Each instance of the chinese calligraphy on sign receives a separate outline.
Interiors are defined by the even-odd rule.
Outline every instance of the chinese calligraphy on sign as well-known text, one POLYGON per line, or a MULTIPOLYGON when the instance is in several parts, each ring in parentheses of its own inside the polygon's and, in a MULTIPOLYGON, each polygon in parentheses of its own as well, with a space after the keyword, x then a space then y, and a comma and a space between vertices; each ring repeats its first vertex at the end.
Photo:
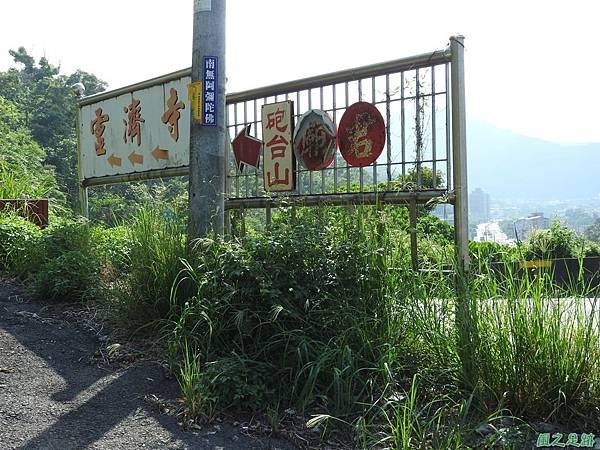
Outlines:
POLYGON ((132 95, 132 100, 130 104, 124 108, 124 112, 127 113, 127 119, 123 119, 124 125, 125 125, 124 140, 126 144, 128 136, 131 140, 132 143, 135 136, 137 139, 137 145, 140 146, 141 144, 141 123, 145 122, 141 115, 141 111, 140 100, 135 99, 132 95))
POLYGON ((357 102, 352 105, 345 111, 339 124, 338 133, 338 145, 342 155, 349 165, 357 167, 362 167, 367 166, 375 162, 380 155, 385 145, 386 139, 386 132, 384 119, 378 109, 372 104, 365 102, 357 102))
POLYGON ((103 114, 102 108, 97 108, 95 112, 96 117, 91 123, 91 132, 95 137, 95 150, 97 156, 106 155, 105 140, 103 136, 106 127, 105 127, 104 123, 109 121, 109 117, 107 114, 103 114))
POLYGON ((322 170, 328 167, 332 163, 335 156, 336 146, 336 134, 335 125, 325 111, 313 109, 303 114, 301 117, 294 133, 294 147, 297 157, 308 170, 322 170))
POLYGON ((295 157, 292 147, 293 125, 293 102, 287 101, 262 106, 262 121, 264 149, 263 148, 264 186, 266 191, 290 191, 295 189, 295 157))
POLYGON ((214 56, 204 56, 203 73, 203 124, 209 126, 216 126, 217 124, 216 98, 217 92, 217 83, 218 79, 217 75, 218 67, 218 59, 214 56))
POLYGON ((174 141, 178 141, 179 137, 179 125, 180 113, 179 111, 185 108, 185 103, 178 101, 177 90, 174 88, 170 88, 170 95, 167 104, 168 109, 164 113, 161 118, 161 122, 168 125, 169 132, 174 141))
MULTIPOLYGON (((114 95, 104 95, 81 106, 79 112, 80 176, 82 180, 101 177, 182 167, 189 165, 189 148, 191 103, 185 94, 191 81, 190 76, 179 76, 147 86, 135 88, 127 92, 118 92, 114 95)), ((201 101, 200 93, 196 96, 201 101)))

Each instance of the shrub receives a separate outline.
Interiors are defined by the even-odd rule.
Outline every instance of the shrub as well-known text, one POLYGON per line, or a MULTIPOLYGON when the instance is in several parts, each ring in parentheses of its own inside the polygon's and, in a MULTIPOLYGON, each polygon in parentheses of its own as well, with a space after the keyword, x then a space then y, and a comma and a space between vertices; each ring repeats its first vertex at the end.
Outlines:
POLYGON ((525 248, 524 256, 526 260, 540 259, 567 258, 578 257, 582 251, 583 245, 581 240, 574 231, 558 221, 554 221, 549 230, 536 230, 531 236, 528 243, 525 248))
POLYGON ((4 215, 0 214, 0 271, 6 271, 15 275, 22 275, 26 268, 28 261, 27 257, 39 243, 40 237, 42 232, 37 226, 23 218, 13 214, 4 215))
POLYGON ((98 259, 94 258, 90 253, 70 250, 44 262, 39 271, 31 277, 32 287, 37 296, 49 301, 74 302, 85 301, 97 297, 100 289, 99 268, 98 259))
POLYGON ((184 304, 173 303, 172 317, 173 323, 172 348, 182 354, 181 342, 190 343, 206 366, 230 379, 232 363, 241 367, 239 377, 249 380, 237 396, 227 396, 227 401, 242 407, 247 400, 253 403, 266 401, 267 393, 256 379, 265 379, 284 402, 291 402, 302 407, 326 401, 330 410, 340 413, 361 409, 358 402, 381 385, 383 374, 378 368, 378 362, 394 343, 401 330, 395 327, 387 278, 392 277, 386 267, 399 267, 398 260, 405 257, 405 248, 398 249, 382 235, 376 225, 348 215, 332 229, 327 222, 277 227, 267 235, 250 237, 242 241, 200 240, 186 265, 182 280, 193 285, 193 293, 184 304), (258 369, 261 376, 250 377, 246 371, 258 369), (241 360, 231 355, 244 355, 241 360))
POLYGON ((108 281, 118 277, 126 276, 130 266, 131 238, 128 229, 124 226, 117 226, 109 228, 101 225, 97 225, 91 229, 91 239, 94 253, 96 254, 102 265, 102 273, 108 281))

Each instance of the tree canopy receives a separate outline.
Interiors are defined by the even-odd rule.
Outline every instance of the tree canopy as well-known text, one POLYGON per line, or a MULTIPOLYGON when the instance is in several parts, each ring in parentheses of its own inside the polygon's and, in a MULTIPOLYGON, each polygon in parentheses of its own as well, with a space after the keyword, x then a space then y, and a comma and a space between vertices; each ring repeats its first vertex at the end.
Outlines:
MULTIPOLYGON (((77 109, 76 99, 70 87, 77 82, 82 82, 86 88, 86 94, 90 95, 105 90, 107 84, 92 74, 79 70, 69 75, 60 74, 60 67, 52 65, 44 56, 37 61, 21 47, 9 52, 17 66, 0 73, 0 162, 7 171, 9 165, 13 176, 38 173, 41 178, 55 177, 55 184, 65 195, 69 206, 74 207, 77 201, 77 163, 75 117, 77 109)), ((44 195, 35 189, 30 189, 25 195, 44 195)), ((47 193, 58 194, 57 189, 49 189, 47 193)), ((35 178, 31 182, 37 184, 35 178)))

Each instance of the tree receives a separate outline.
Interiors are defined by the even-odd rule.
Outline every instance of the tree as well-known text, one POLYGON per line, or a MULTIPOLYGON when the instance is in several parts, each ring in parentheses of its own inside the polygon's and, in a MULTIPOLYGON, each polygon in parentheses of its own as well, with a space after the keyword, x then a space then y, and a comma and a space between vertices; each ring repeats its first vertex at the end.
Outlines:
POLYGON ((589 226, 584 230, 584 236, 588 239, 594 242, 599 243, 600 243, 600 218, 598 218, 589 226))
POLYGON ((53 168, 43 164, 46 156, 42 149, 35 141, 25 125, 25 117, 18 107, 0 96, 0 198, 18 198, 22 196, 36 197, 45 196, 61 197, 54 175, 53 168))
POLYGON ((70 206, 75 207, 78 199, 78 187, 75 118, 77 108, 76 99, 69 86, 81 81, 86 87, 86 94, 89 95, 103 91, 107 84, 92 74, 79 70, 67 76, 60 74, 60 67, 53 66, 44 56, 37 61, 21 46, 18 50, 9 51, 17 67, 0 74, 0 96, 14 105, 22 116, 25 125, 33 138, 44 150, 44 163, 56 167, 56 177, 61 190, 66 193, 70 206))

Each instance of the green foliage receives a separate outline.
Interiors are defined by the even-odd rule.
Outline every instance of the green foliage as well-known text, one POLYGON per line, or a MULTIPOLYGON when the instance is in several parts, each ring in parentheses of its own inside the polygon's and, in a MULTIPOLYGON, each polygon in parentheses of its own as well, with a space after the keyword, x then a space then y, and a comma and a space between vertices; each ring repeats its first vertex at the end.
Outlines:
POLYGON ((45 153, 35 141, 25 126, 25 117, 16 105, 0 97, 0 198, 20 198, 24 196, 35 197, 60 196, 54 175, 53 170, 44 164, 45 153))
POLYGON ((537 230, 533 232, 525 248, 524 254, 524 258, 528 260, 539 259, 564 258, 570 258, 580 256, 584 247, 584 243, 576 234, 576 233, 558 221, 554 221, 549 230, 537 230))
POLYGON ((491 264, 496 263, 509 263, 518 259, 518 250, 515 248, 510 246, 492 242, 481 242, 469 241, 469 252, 473 269, 477 273, 487 273, 491 268, 491 264))
POLYGON ((110 279, 111 271, 123 270, 126 266, 126 246, 123 232, 105 230, 101 228, 92 228, 86 221, 66 219, 56 220, 48 228, 41 230, 36 226, 15 215, 0 215, 0 269, 27 280, 27 284, 33 294, 46 300, 76 302, 99 297, 103 284, 101 275, 104 271, 105 279, 110 279))
POLYGON ((419 237, 428 239, 436 242, 440 244, 450 244, 454 242, 454 228, 444 221, 434 216, 428 215, 424 215, 418 218, 417 229, 419 237))
POLYGON ((11 273, 20 274, 26 264, 27 254, 37 245, 41 236, 41 231, 37 226, 15 214, 0 214, 0 271, 5 271, 11 273))
POLYGON ((166 180, 153 180, 142 182, 119 185, 98 187, 93 189, 90 199, 90 218, 111 225, 131 221, 141 209, 148 208, 161 209, 164 216, 175 216, 180 220, 184 220, 187 216, 187 202, 188 198, 187 181, 182 178, 177 177, 166 180))
POLYGON ((596 243, 600 243, 600 219, 596 219, 595 221, 584 230, 584 235, 587 239, 596 243))
POLYGON ((129 256, 128 273, 125 289, 121 298, 122 304, 125 308, 124 313, 127 318, 137 323, 147 323, 153 320, 167 318, 170 306, 171 289, 178 274, 183 267, 180 261, 186 254, 186 241, 184 233, 184 223, 177 217, 166 219, 162 211, 147 207, 140 210, 129 226, 127 239, 129 256))
MULTIPOLYGON (((291 406, 306 413, 321 412, 309 422, 325 433, 335 424, 355 433, 355 448, 489 448, 491 437, 477 437, 476 424, 494 423, 500 411, 539 420, 568 419, 576 412, 592 424, 600 423, 596 408, 600 398, 600 338, 597 303, 588 292, 566 292, 567 300, 555 301, 555 288, 545 277, 517 279, 510 271, 502 278, 489 270, 489 263, 515 260, 519 250, 492 243, 470 243, 470 251, 476 270, 471 278, 460 278, 441 270, 452 260, 451 228, 433 218, 422 217, 418 229, 422 263, 428 262, 428 272, 414 273, 410 268, 406 208, 360 207, 283 211, 275 213, 271 231, 251 234, 242 239, 201 239, 187 250, 182 215, 143 207, 128 226, 106 227, 64 218, 42 232, 15 216, 0 219, 0 261, 10 261, 5 270, 13 271, 26 259, 25 275, 40 296, 55 301, 81 301, 103 297, 109 284, 130 330, 148 324, 160 329, 168 347, 190 416, 213 415, 225 409, 280 411, 291 406)), ((554 223, 541 255, 578 247, 577 238, 554 223)), ((585 252, 599 250, 590 244, 585 252)))
POLYGON ((131 246, 131 242, 128 228, 124 226, 117 226, 108 228, 101 225, 97 225, 90 230, 95 254, 101 262, 102 270, 104 277, 108 280, 127 274, 131 264, 130 258, 131 246))
POLYGON ((405 257, 406 249, 392 244, 378 226, 346 214, 334 229, 325 221, 278 227, 264 236, 253 236, 241 241, 200 240, 188 261, 180 283, 193 286, 193 294, 184 302, 173 300, 172 318, 174 325, 172 349, 181 352, 178 342, 189 342, 202 361, 226 376, 233 361, 239 368, 242 377, 249 380, 236 397, 228 397, 226 401, 243 408, 245 399, 255 403, 269 399, 261 385, 254 382, 263 377, 285 402, 292 402, 302 408, 327 400, 330 410, 340 413, 361 409, 359 401, 367 397, 384 375, 371 365, 388 352, 399 330, 390 328, 393 322, 385 279, 391 275, 383 267, 392 266, 405 257), (250 367, 261 368, 259 377, 249 378, 245 371, 250 367))
POLYGON ((44 230, 37 246, 29 252, 28 256, 30 264, 29 272, 32 291, 38 297, 56 301, 66 301, 71 302, 84 301, 97 296, 101 285, 100 270, 102 263, 97 253, 91 226, 84 220, 59 219, 44 230))
POLYGON ((473 358, 480 386, 479 399, 490 404, 501 404, 518 415, 552 418, 568 417, 575 412, 591 411, 590 407, 600 393, 598 389, 600 361, 600 335, 598 331, 598 302, 587 292, 580 294, 573 292, 568 294, 569 299, 556 299, 552 284, 548 278, 539 276, 532 280, 528 278, 518 281, 509 273, 506 279, 499 281, 492 277, 487 278, 486 282, 477 284, 477 289, 471 295, 478 297, 476 320, 478 341, 473 358))
MULTIPOLYGON (((75 132, 76 99, 69 86, 76 82, 81 81, 85 83, 87 96, 105 89, 106 84, 91 74, 79 70, 69 76, 59 75, 59 68, 51 64, 44 56, 37 61, 21 46, 18 50, 9 52, 18 67, 0 73, 0 130, 0 163, 2 158, 16 170, 11 161, 18 157, 18 179, 23 179, 21 175, 29 173, 32 186, 39 184, 46 186, 49 177, 53 184, 48 192, 53 196, 59 197, 56 188, 56 183, 73 207, 77 201, 77 158, 75 132), (7 133, 1 126, 7 120, 17 122, 19 127, 10 126, 7 133), (6 104, 11 104, 10 111, 6 112, 6 104), (48 166, 55 168, 56 180, 52 171, 48 166), (30 171, 32 162, 37 165, 30 171)), ((21 193, 33 196, 29 191, 21 193)), ((24 181, 20 186, 28 186, 24 181)))
POLYGON ((45 300, 65 302, 81 302, 94 298, 98 295, 99 283, 99 268, 97 259, 87 252, 69 250, 43 262, 39 270, 31 279, 32 287, 37 296, 45 300))

